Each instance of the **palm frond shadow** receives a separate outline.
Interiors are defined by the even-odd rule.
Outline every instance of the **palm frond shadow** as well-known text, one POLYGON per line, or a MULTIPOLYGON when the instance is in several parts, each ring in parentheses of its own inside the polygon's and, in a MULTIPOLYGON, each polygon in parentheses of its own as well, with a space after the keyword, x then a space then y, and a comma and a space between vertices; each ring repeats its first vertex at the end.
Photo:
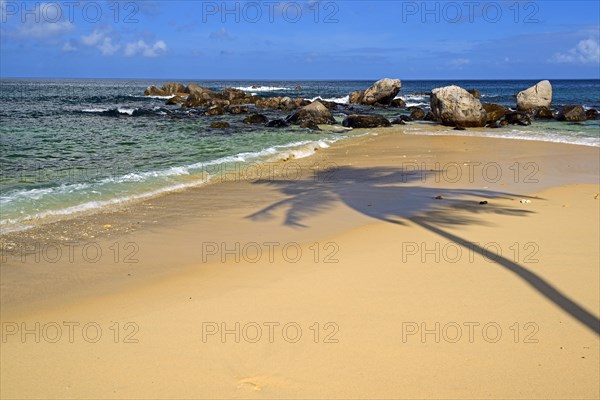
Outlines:
MULTIPOLYGON (((495 204, 490 199, 507 198, 528 198, 528 196, 490 190, 468 189, 443 189, 427 187, 420 185, 423 174, 418 171, 407 172, 393 168, 357 168, 346 166, 332 168, 325 174, 316 175, 310 179, 294 180, 259 180, 254 183, 275 187, 287 197, 248 216, 251 220, 262 221, 273 219, 277 210, 285 210, 284 225, 298 229, 307 228, 306 219, 320 214, 331 208, 337 203, 342 203, 369 217, 400 225, 415 224, 469 249, 490 258, 489 252, 475 244, 446 231, 441 228, 471 225, 490 225, 483 217, 488 214, 526 217, 534 212, 495 204), (483 206, 478 204, 478 199, 489 199, 490 203, 483 206), (441 194, 445 200, 434 199, 441 194)), ((494 262, 519 277, 540 294, 591 330, 600 336, 600 320, 543 279, 524 267, 502 256, 493 255, 494 262)), ((441 171, 425 171, 429 177, 441 171)))

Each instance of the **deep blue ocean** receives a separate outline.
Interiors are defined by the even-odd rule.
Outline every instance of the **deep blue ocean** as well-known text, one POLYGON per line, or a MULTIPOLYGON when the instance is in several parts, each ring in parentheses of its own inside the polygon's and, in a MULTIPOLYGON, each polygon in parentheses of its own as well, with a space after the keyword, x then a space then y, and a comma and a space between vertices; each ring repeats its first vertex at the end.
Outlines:
MULTIPOLYGON (((143 97, 144 89, 153 84, 161 86, 166 80, 0 79, 0 232, 23 228, 31 225, 187 187, 202 185, 227 164, 252 162, 292 154, 297 158, 309 156, 318 148, 354 136, 352 132, 330 131, 317 133, 297 127, 271 128, 243 124, 244 114, 209 117, 179 110, 179 106, 166 106, 164 98, 143 97), (207 126, 218 119, 231 123, 231 128, 216 130, 207 126)), ((374 81, 202 81, 190 79, 177 81, 197 84, 217 90, 227 87, 236 87, 263 96, 286 96, 312 99, 319 98, 346 104, 350 92, 369 87, 374 81)), ((530 127, 510 127, 492 130, 456 132, 462 134, 560 142, 600 147, 600 120, 577 123, 535 121, 530 127)), ((434 88, 454 84, 469 89, 478 89, 482 95, 481 101, 498 103, 515 108, 516 93, 533 85, 536 81, 403 81, 399 96, 410 106, 429 108, 429 91, 434 88)), ((600 80, 553 80, 553 108, 558 109, 563 105, 580 104, 587 108, 600 109, 600 80)), ((373 109, 366 107, 360 112, 382 114, 390 119, 409 112, 403 109, 373 109)), ((270 119, 285 118, 287 112, 259 109, 270 119)), ((333 115, 340 123, 345 115, 341 110, 333 115)))

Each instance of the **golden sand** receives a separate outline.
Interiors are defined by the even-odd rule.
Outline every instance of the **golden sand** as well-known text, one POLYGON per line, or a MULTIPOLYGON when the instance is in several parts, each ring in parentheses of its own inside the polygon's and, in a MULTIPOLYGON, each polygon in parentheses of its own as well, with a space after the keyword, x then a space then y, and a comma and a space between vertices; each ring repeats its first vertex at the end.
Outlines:
POLYGON ((2 304, 1 398, 505 398, 599 398, 599 319, 600 314, 598 149, 571 145, 472 137, 405 135, 397 128, 376 130, 377 134, 335 144, 312 157, 295 161, 301 174, 290 174, 280 162, 277 174, 261 179, 240 179, 167 195, 122 209, 4 236, 1 240, 12 245, 1 266, 2 304))

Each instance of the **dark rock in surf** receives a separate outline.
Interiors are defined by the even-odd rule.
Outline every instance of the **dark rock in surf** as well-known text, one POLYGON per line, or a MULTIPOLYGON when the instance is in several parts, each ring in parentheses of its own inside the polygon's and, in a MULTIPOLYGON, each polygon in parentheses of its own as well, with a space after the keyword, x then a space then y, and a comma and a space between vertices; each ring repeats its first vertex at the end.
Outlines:
POLYGON ((539 107, 533 111, 533 117, 536 119, 552 119, 556 117, 556 116, 552 111, 552 110, 547 107, 539 107))
POLYGON ((230 126, 230 124, 228 122, 222 121, 211 122, 210 127, 212 129, 218 129, 229 128, 230 126))
POLYGON ((425 113, 423 109, 416 107, 411 107, 410 109, 411 111, 410 117, 415 120, 420 120, 424 119, 425 115, 425 113))
POLYGON ((396 98, 391 101, 390 106, 391 107, 403 108, 406 107, 406 102, 400 98, 396 98))
POLYGON ((276 120, 269 121, 266 125, 266 127, 274 127, 276 128, 287 127, 290 125, 285 120, 281 119, 274 119, 276 120))
POLYGON ((531 121, 530 116, 526 113, 524 112, 514 111, 512 112, 507 112, 504 117, 504 122, 505 120, 508 124, 524 126, 528 126, 531 125, 531 121))
POLYGON ((586 116, 587 120, 595 120, 599 118, 599 111, 595 109, 590 109, 586 111, 586 116))
POLYGON ((249 115, 245 118, 243 122, 247 124, 265 124, 268 122, 268 118, 265 116, 261 114, 254 113, 249 115))
POLYGON ((487 116, 487 123, 495 122, 501 119, 506 114, 508 110, 504 106, 494 103, 483 103, 482 106, 486 112, 487 116))
POLYGON ((335 124, 336 122, 328 108, 324 106, 321 102, 317 100, 310 104, 298 110, 291 115, 287 118, 287 122, 298 125, 308 122, 313 122, 316 124, 335 124))
POLYGON ((357 128, 367 128, 384 127, 388 127, 392 125, 389 120, 382 116, 376 115, 361 115, 353 114, 347 116, 341 124, 346 127, 357 128))
POLYGON ((226 111, 232 114, 238 114, 247 113, 249 110, 248 106, 242 105, 230 105, 226 107, 226 111))
POLYGON ((576 122, 581 122, 587 119, 586 113, 584 109, 581 105, 567 105, 562 108, 557 117, 557 120, 561 121, 576 122))

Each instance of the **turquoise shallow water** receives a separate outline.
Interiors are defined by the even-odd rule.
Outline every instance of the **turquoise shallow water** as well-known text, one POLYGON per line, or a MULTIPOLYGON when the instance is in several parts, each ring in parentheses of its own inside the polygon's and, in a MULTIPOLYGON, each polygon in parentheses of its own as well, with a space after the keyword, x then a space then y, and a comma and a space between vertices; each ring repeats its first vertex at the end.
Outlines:
MULTIPOLYGON (((61 218, 74 214, 186 187, 201 185, 230 166, 268 159, 292 150, 297 157, 309 156, 316 147, 323 147, 353 134, 316 133, 296 127, 272 128, 249 126, 242 123, 243 115, 208 117, 180 111, 178 106, 164 106, 165 99, 142 97, 143 89, 152 84, 161 85, 163 81, 99 80, 44 80, 0 79, 0 211, 0 230, 18 229, 35 223, 46 217, 61 218), (210 130, 207 125, 216 120, 226 120, 232 124, 231 128, 223 130, 210 130)), ((347 102, 347 93, 368 87, 372 81, 286 82, 203 81, 187 80, 218 90, 227 87, 236 87, 265 96, 286 96, 313 99, 317 97, 341 103, 347 102)), ((411 106, 427 107, 429 99, 425 93, 436 87, 452 84, 480 89, 484 102, 497 102, 507 106, 515 106, 514 94, 536 82, 532 81, 406 81, 399 95, 411 106)), ((550 122, 536 122, 530 127, 509 128, 490 132, 485 134, 520 139, 555 141, 596 146, 600 145, 600 121, 588 121, 582 124, 550 122)), ((553 81, 555 107, 567 104, 582 104, 587 107, 600 108, 600 81, 553 81)), ((377 112, 391 118, 407 111, 398 109, 372 110, 359 108, 359 112, 377 112)), ((284 118, 286 114, 278 111, 259 110, 271 119, 284 118)), ((344 116, 343 109, 334 115, 340 123, 344 116)))

